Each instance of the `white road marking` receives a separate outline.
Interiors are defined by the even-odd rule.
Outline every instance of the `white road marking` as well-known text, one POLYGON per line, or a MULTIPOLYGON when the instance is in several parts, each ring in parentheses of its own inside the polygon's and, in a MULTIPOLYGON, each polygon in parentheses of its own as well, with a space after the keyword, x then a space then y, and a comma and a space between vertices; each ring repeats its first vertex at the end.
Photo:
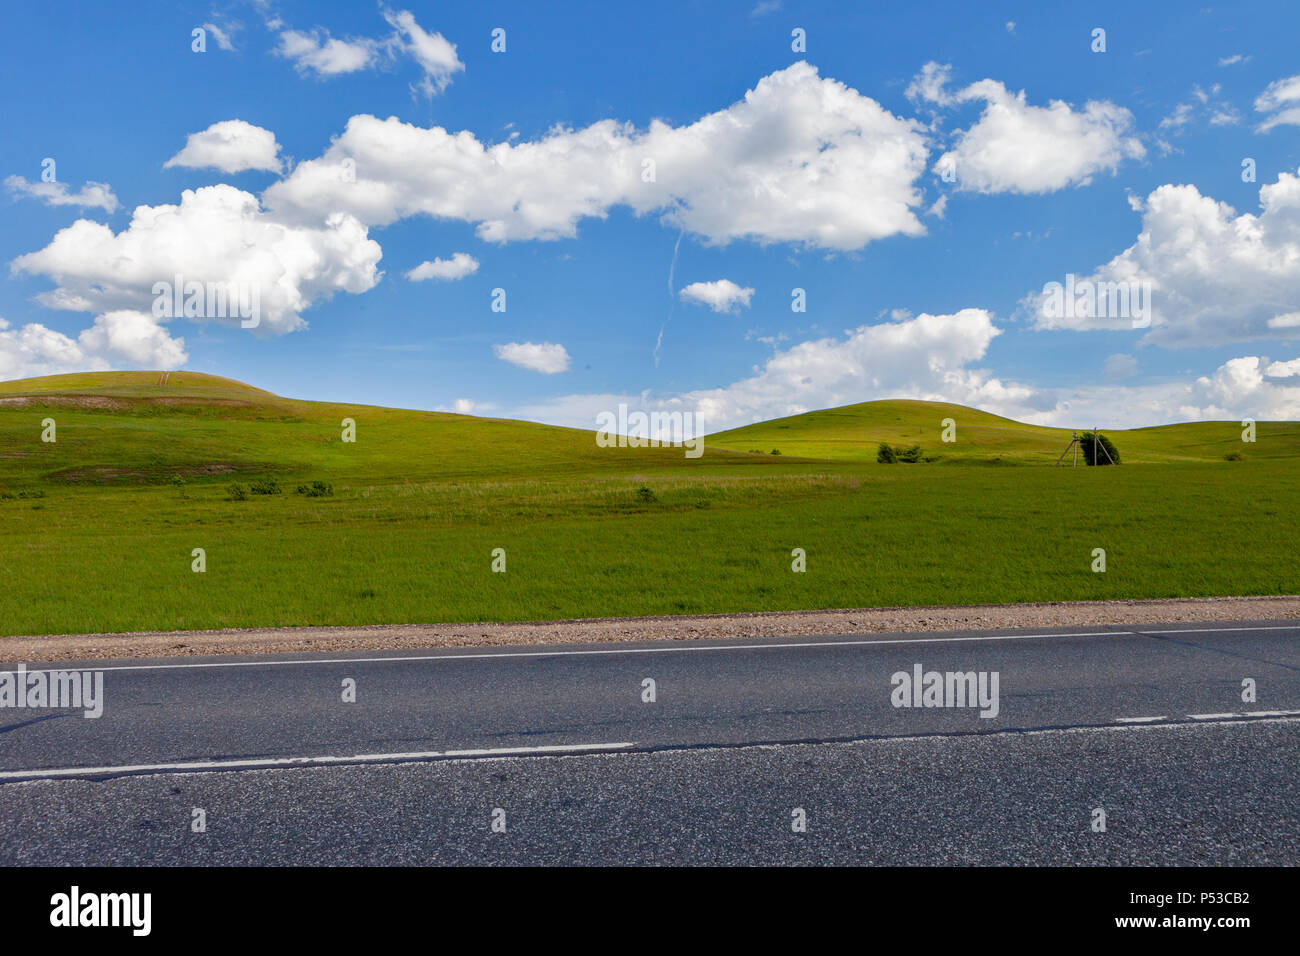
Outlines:
POLYGON ((426 760, 438 758, 456 758, 574 754, 628 749, 635 745, 631 742, 611 743, 548 745, 541 746, 397 753, 365 754, 350 756, 322 756, 238 759, 219 761, 200 761, 173 763, 24 770, 0 772, 0 780, 22 778, 48 778, 136 773, 271 768, 339 764, 356 764, 426 760))
MULTIPOLYGON (((1102 632, 1043 633, 1009 635, 1005 634, 939 638, 929 637, 840 641, 752 644, 685 645, 667 647, 501 652, 469 654, 434 654, 364 658, 300 659, 259 661, 192 662, 188 663, 123 665, 95 667, 92 662, 67 662, 93 665, 74 669, 108 671, 221 668, 232 667, 285 666, 397 662, 573 656, 591 656, 621 654, 679 653, 712 651, 813 648, 1021 640, 1052 638, 1102 637, 1123 638, 1136 636, 1134 631, 1117 630, 1102 632)), ((1161 634, 1240 631, 1300 630, 1296 625, 1214 629, 1151 631, 1145 633, 1161 634)), ((65 669, 52 664, 43 668, 28 668, 29 673, 65 669)))
MULTIPOLYGON (((0 772, 0 781, 191 771, 211 771, 286 768, 348 764, 412 762, 437 758, 470 758, 481 757, 514 758, 553 755, 576 755, 623 751, 638 746, 631 742, 560 745, 526 747, 336 756, 291 757, 220 761, 22 770, 0 772)), ((860 743, 897 744, 916 740, 957 739, 1011 735, 1035 736, 1103 731, 1138 730, 1156 726, 1151 722, 1162 718, 1128 718, 1139 722, 1124 723, 1125 718, 1117 718, 1118 723, 1021 730, 1013 728, 976 734, 904 735, 872 737, 860 743)), ((1300 710, 1213 715, 1187 715, 1195 719, 1206 721, 1214 720, 1233 725, 1282 722, 1289 723, 1300 717, 1300 710), (1258 721, 1243 720, 1244 717, 1258 717, 1258 721)), ((703 745, 703 749, 769 749, 810 745, 806 740, 787 743, 779 742, 703 745)), ((666 744, 653 748, 660 752, 701 749, 699 744, 666 744)), ((859 741, 827 741, 836 744, 854 743, 859 741)))
POLYGON ((1164 715, 1159 716, 1139 717, 1122 717, 1116 718, 1117 722, 1122 723, 1144 723, 1165 720, 1168 718, 1164 715))
POLYGON ((1282 710, 1278 711, 1258 711, 1231 713, 1190 714, 1186 717, 1195 720, 1217 720, 1231 718, 1264 717, 1280 717, 1300 715, 1300 710, 1282 710))

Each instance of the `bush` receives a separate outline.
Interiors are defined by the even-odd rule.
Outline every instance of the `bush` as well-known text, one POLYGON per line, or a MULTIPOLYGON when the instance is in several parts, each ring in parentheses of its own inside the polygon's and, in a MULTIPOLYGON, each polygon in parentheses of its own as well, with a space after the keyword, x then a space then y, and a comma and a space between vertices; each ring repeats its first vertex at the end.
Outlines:
POLYGON ((1091 466, 1116 464, 1120 464, 1120 456, 1114 445, 1106 435, 1089 432, 1082 432, 1079 437, 1080 447, 1087 464, 1091 466))
POLYGON ((299 485, 297 489, 297 493, 305 496, 312 497, 333 496, 333 491, 332 484, 317 480, 308 485, 299 485))
POLYGON ((774 449, 771 451, 771 455, 776 456, 782 455, 779 449, 774 449))
POLYGON ((654 492, 648 486, 643 486, 637 489, 636 496, 638 502, 645 503, 655 503, 658 499, 654 492))
POLYGON ((881 463, 893 463, 898 462, 915 463, 924 460, 921 447, 917 445, 906 448, 892 446, 887 443, 880 443, 878 450, 877 461, 881 463))
POLYGON ((235 483, 228 486, 229 500, 236 501, 242 501, 247 500, 247 490, 243 484, 235 483))
POLYGON ((250 489, 253 494, 266 495, 273 495, 282 493, 277 481, 273 478, 268 479, 260 479, 253 482, 250 489))
POLYGON ((1234 451, 1224 455, 1224 459, 1228 461, 1240 461, 1244 460, 1244 456, 1238 451, 1234 451))

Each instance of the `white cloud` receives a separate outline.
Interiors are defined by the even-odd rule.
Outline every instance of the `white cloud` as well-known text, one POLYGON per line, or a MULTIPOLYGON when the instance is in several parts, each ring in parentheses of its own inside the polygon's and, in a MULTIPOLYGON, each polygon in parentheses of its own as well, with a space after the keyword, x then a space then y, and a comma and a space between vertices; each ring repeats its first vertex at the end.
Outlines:
POLYGON ((219 48, 226 51, 233 51, 235 48, 230 34, 235 31, 237 27, 229 27, 223 28, 210 22, 202 24, 203 29, 211 33, 216 41, 219 48))
POLYGON ((328 77, 360 71, 374 65, 382 47, 378 41, 365 38, 355 38, 344 40, 330 37, 327 30, 317 28, 309 32, 286 30, 280 34, 280 43, 274 52, 292 61, 299 72, 328 77))
POLYGON ((8 323, 0 318, 0 380, 6 380, 72 372, 107 370, 116 366, 168 370, 181 366, 188 358, 184 348, 184 340, 174 338, 148 314, 122 310, 102 314, 75 339, 37 323, 30 323, 13 330, 8 323))
POLYGON ((751 10, 749 16, 752 18, 761 18, 779 11, 782 6, 782 0, 760 0, 751 10))
POLYGON ((1256 112, 1272 113, 1257 126, 1258 132, 1266 132, 1279 125, 1300 125, 1300 74, 1274 81, 1256 98, 1254 105, 1256 112))
POLYGON ((432 278, 447 281, 458 280, 476 272, 480 266, 478 260, 466 253, 456 252, 449 261, 438 258, 423 262, 406 273, 406 278, 411 281, 424 281, 432 278))
POLYGON ((1146 150, 1132 133, 1133 119, 1131 112, 1108 101, 1090 101, 1077 110, 1064 101, 1053 100, 1045 107, 1027 105, 1025 91, 1013 94, 1000 82, 986 78, 950 94, 946 88, 951 72, 950 66, 928 62, 907 89, 907 96, 948 107, 979 99, 986 103, 982 115, 971 128, 954 133, 955 145, 935 162, 935 169, 955 168, 958 188, 986 193, 1012 192, 1030 194, 1052 192, 1069 186, 1088 185, 1099 172, 1114 172, 1125 159, 1142 159, 1146 150))
POLYGON ((383 13, 386 20, 396 31, 392 42, 399 46, 419 64, 425 75, 417 88, 427 96, 442 91, 450 82, 453 74, 464 70, 464 65, 457 56, 456 46, 448 41, 439 33, 428 33, 420 27, 411 13, 407 11, 394 11, 385 9, 383 13))
POLYGON ((278 155, 280 148, 273 132, 237 119, 214 123, 205 130, 188 135, 186 146, 164 164, 164 168, 179 166, 191 168, 214 168, 228 174, 249 170, 261 170, 279 173, 283 167, 278 155))
POLYGON ((755 290, 749 287, 742 287, 727 279, 721 279, 710 282, 698 282, 692 283, 681 289, 679 295, 682 300, 709 306, 714 312, 730 312, 749 307, 751 298, 755 290))
POLYGON ((1016 25, 1016 21, 1007 21, 1005 24, 1005 28, 1008 33, 1015 34, 1016 25))
POLYGON ((1300 419, 1300 381, 1286 382, 1300 372, 1300 359, 1269 364, 1267 359, 1257 356, 1245 356, 1228 360, 1209 376, 1201 377, 1191 386, 1189 401, 1179 409, 1185 417, 1197 419, 1236 419, 1251 417, 1257 419, 1300 419))
POLYGON ((420 68, 424 76, 411 88, 430 96, 445 89, 454 74, 465 69, 457 55, 455 46, 439 33, 424 30, 409 11, 396 11, 381 7, 382 14, 394 32, 382 38, 353 37, 343 40, 331 37, 327 29, 318 27, 308 32, 290 29, 282 31, 276 53, 292 61, 299 72, 326 77, 356 72, 390 62, 400 54, 410 57, 420 68))
MULTIPOLYGON (((1233 207, 1203 195, 1192 185, 1161 185, 1143 203, 1143 224, 1136 242, 1086 279, 1092 282, 1150 282, 1152 291, 1151 329, 1145 340, 1168 346, 1200 346, 1268 338, 1296 338, 1294 315, 1300 311, 1300 177, 1282 172, 1277 182, 1260 186, 1261 213, 1237 215, 1233 207)), ((1120 317, 1055 316, 1049 314, 1047 297, 1035 292, 1026 300, 1038 329, 1132 329, 1132 320, 1120 317)))
MULTIPOLYGON (((1223 98, 1221 84, 1215 83, 1207 90, 1198 85, 1193 85, 1190 99, 1176 105, 1172 113, 1162 119, 1159 124, 1160 129, 1171 135, 1183 134, 1195 121, 1206 122, 1211 126, 1235 125, 1241 121, 1241 116, 1235 107, 1223 98)), ((1162 152, 1167 154, 1175 149, 1162 139, 1159 143, 1162 152)))
POLYGON ((648 410, 689 411, 702 415, 708 432, 818 409, 879 399, 904 398, 962 403, 1008 415, 1051 408, 1055 398, 1036 389, 1001 380, 972 365, 983 358, 991 341, 1000 333, 985 309, 965 309, 950 315, 923 314, 902 320, 861 326, 840 337, 806 341, 776 352, 750 377, 722 387, 660 396, 570 395, 517 410, 528 418, 592 429, 596 412, 617 408, 619 401, 648 410))
POLYGON ((1229 56, 1220 58, 1217 64, 1221 67, 1239 64, 1249 62, 1252 57, 1249 55, 1236 54, 1229 56))
POLYGON ((286 226, 262 211, 255 196, 225 184, 184 191, 179 205, 138 206, 128 227, 116 235, 108 226, 82 219, 59 231, 44 249, 16 258, 10 271, 49 276, 57 287, 36 297, 48 307, 105 313, 122 310, 151 313, 154 283, 182 276, 184 281, 234 283, 257 292, 260 300, 260 334, 280 334, 306 326, 299 313, 339 291, 362 293, 373 287, 380 277, 376 267, 383 252, 358 221, 344 213, 334 213, 320 227, 286 226))
POLYGON ((562 344, 509 343, 494 345, 494 352, 497 357, 520 367, 546 374, 556 374, 569 369, 570 357, 562 344))
POLYGON ((30 182, 20 175, 10 175, 4 181, 5 186, 16 195, 36 198, 51 206, 73 205, 83 208, 102 208, 109 214, 118 208, 119 202, 107 183, 87 182, 75 193, 70 192, 68 184, 61 182, 30 182))
MULTIPOLYGON (((1062 427, 1132 428, 1187 420, 1300 419, 1300 358, 1285 362, 1250 356, 1228 360, 1211 374, 1191 382, 1144 385, 1103 384, 1048 390, 1004 380, 978 367, 999 330, 986 310, 971 308, 949 315, 922 315, 855 328, 838 337, 806 341, 777 352, 748 378, 717 388, 667 394, 571 394, 510 410, 511 415, 572 427, 593 428, 597 414, 627 404, 632 409, 699 414, 708 433, 765 420, 873 400, 910 399, 959 403, 1030 423, 1062 427)), ((1136 359, 1122 354, 1111 356, 1106 365, 1126 378, 1136 370, 1136 359)))
POLYGON ((604 218, 614 206, 627 206, 639 214, 658 213, 669 224, 719 244, 742 238, 850 250, 887 236, 925 232, 914 211, 923 199, 915 184, 925 167, 927 152, 920 123, 892 115, 873 100, 801 62, 763 78, 739 103, 678 128, 656 120, 643 130, 607 119, 578 130, 555 128, 537 140, 483 144, 471 133, 413 126, 392 118, 355 115, 321 158, 299 164, 293 173, 264 193, 270 208, 308 222, 322 209, 347 211, 375 227, 418 214, 476 223, 479 238, 492 242, 573 237, 582 218, 604 218), (344 182, 340 172, 346 159, 355 162, 356 182, 344 182), (653 181, 647 181, 645 159, 654 161, 653 181))

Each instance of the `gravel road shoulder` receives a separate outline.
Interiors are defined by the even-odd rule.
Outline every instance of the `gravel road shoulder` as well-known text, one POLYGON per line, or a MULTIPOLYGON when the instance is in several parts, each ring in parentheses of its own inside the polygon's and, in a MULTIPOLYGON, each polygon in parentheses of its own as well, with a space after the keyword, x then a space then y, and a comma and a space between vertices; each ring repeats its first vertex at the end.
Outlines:
POLYGON ((1072 627, 1085 628, 1247 620, 1300 620, 1300 596, 1275 596, 925 607, 872 608, 683 616, 593 619, 539 622, 303 627, 41 636, 0 637, 0 660, 13 662, 410 649, 772 637, 890 632, 1072 627))

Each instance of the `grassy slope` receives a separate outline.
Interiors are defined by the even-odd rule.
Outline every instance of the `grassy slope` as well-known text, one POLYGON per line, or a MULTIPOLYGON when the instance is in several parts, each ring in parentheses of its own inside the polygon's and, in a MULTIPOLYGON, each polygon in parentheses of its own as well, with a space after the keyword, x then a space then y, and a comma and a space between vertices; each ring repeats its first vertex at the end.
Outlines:
MULTIPOLYGON (((1071 431, 1030 425, 959 405, 911 401, 878 401, 818 411, 729 430, 709 437, 711 447, 769 452, 775 448, 784 454, 837 460, 874 462, 878 443, 921 445, 925 452, 947 462, 992 461, 1029 464, 1054 463, 1069 444, 1071 431), (956 443, 941 442, 941 423, 950 417, 956 423, 956 443)), ((1258 422, 1255 446, 1242 445, 1240 422, 1200 422, 1130 430, 1101 429, 1115 442, 1125 463, 1140 463, 1220 460, 1233 450, 1253 458, 1300 458, 1300 422, 1258 422)), ((1091 429, 1094 423, 1084 423, 1079 429, 1091 429)))
POLYGON ((920 443, 948 463, 1053 461, 1064 446, 1061 434, 955 406, 890 401, 821 412, 716 435, 703 459, 686 460, 679 449, 600 449, 589 432, 466 416, 290 401, 225 379, 181 371, 159 388, 156 373, 101 373, 0 384, 0 492, 45 495, 0 499, 0 634, 196 627, 541 618, 819 607, 1300 591, 1294 536, 1300 524, 1300 425, 1261 423, 1257 444, 1242 446, 1237 423, 1211 423, 1111 433, 1127 462, 1152 462, 1118 469, 986 468, 874 464, 876 442, 920 443), (228 484, 274 475, 289 493, 229 501, 228 484), (311 499, 291 493, 298 482, 332 481, 335 496, 311 499), (940 445, 937 422, 947 416, 958 421, 958 443, 940 445), (807 549, 808 573, 790 573, 790 550, 807 549), (1089 571, 1093 547, 1107 548, 1107 574, 1089 571), (490 573, 491 550, 507 549, 508 573, 490 573), (58 443, 40 443, 40 421, 57 420, 58 443), (338 440, 344 416, 357 422, 356 444, 338 440), (207 573, 189 571, 194 547, 208 552, 207 573), (1244 450, 1245 462, 1223 462, 1224 450, 1244 450), (638 501, 641 485, 652 487, 656 501, 638 501))

